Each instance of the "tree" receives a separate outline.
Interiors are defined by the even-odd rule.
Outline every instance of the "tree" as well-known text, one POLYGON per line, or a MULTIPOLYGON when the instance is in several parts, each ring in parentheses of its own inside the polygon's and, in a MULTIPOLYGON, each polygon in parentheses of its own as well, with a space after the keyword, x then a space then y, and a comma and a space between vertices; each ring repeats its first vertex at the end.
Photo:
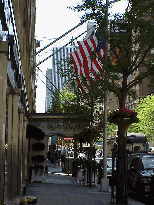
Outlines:
POLYGON ((89 115, 90 111, 90 107, 87 105, 82 103, 78 103, 77 95, 72 92, 71 92, 69 88, 67 88, 60 91, 60 92, 56 90, 53 95, 52 98, 51 108, 49 110, 50 113, 76 113, 84 115, 89 115))
MULTIPOLYGON (((84 3, 71 8, 78 11, 85 11, 85 13, 81 19, 82 21, 91 20, 95 21, 100 34, 100 38, 105 38, 110 45, 110 49, 107 55, 111 57, 108 58, 108 63, 104 65, 104 59, 99 59, 102 64, 102 69, 105 70, 106 76, 104 80, 104 73, 100 73, 99 77, 102 79, 94 82, 98 92, 98 86, 102 91, 107 90, 114 93, 117 97, 119 102, 119 109, 125 107, 126 96, 129 95, 135 98, 135 94, 134 85, 141 83, 144 78, 149 76, 154 75, 154 65, 150 63, 154 61, 154 55, 150 53, 154 46, 154 36, 153 27, 154 18, 153 11, 154 3, 149 0, 145 2, 144 0, 139 1, 137 0, 129 0, 129 6, 126 10, 124 14, 117 14, 114 16, 114 20, 110 21, 110 24, 112 28, 112 32, 108 32, 104 29, 107 25, 106 26, 105 6, 102 2, 103 1, 95 0, 84 1, 84 3), (113 56, 116 57, 116 64, 113 64, 113 56), (128 77, 131 75, 132 79, 128 81, 128 77), (114 84, 111 82, 114 78, 114 84), (118 48, 119 52, 116 52, 118 48)), ((94 50, 92 58, 93 57, 98 55, 94 50)))
POLYGON ((145 98, 141 98, 135 110, 138 113, 139 123, 132 124, 129 128, 127 132, 144 133, 147 137, 150 141, 154 134, 154 95, 149 95, 145 98))
MULTIPOLYGON (((96 93, 101 87, 102 93, 105 91, 113 92, 117 96, 119 104, 119 108, 121 109, 125 107, 126 99, 128 95, 133 97, 135 100, 135 90, 134 86, 142 82, 143 79, 150 77, 154 74, 154 64, 150 63, 154 61, 154 55, 152 55, 151 51, 154 47, 154 14, 153 16, 154 8, 154 2, 150 0, 128 0, 129 5, 124 14, 116 14, 112 23, 112 33, 107 31, 108 25, 106 19, 106 5, 99 0, 85 0, 82 4, 71 8, 78 11, 85 11, 85 13, 81 19, 82 21, 91 20, 96 21, 97 29, 99 33, 99 37, 98 42, 101 38, 105 38, 105 40, 110 46, 110 50, 108 50, 106 54, 108 58, 107 64, 104 63, 104 59, 99 59, 102 64, 102 68, 105 72, 105 77, 103 72, 99 73, 100 81, 95 81, 96 93), (113 57, 115 62, 113 64, 113 57), (131 77, 128 81, 128 79, 131 75, 131 77), (114 80, 114 83, 111 81, 114 80)), ((118 160, 121 161, 117 163, 117 174, 118 172, 117 181, 118 179, 117 187, 117 203, 125 204, 127 200, 127 180, 125 176, 126 163, 125 152, 125 139, 122 133, 122 127, 118 125, 118 160)), ((96 51, 94 51, 91 57, 93 58, 98 57, 96 51)))
POLYGON ((107 128, 107 132, 108 136, 115 136, 117 129, 118 131, 118 126, 112 123, 108 122, 107 128))
POLYGON ((56 90, 52 93, 52 97, 51 108, 47 111, 50 113, 63 113, 63 104, 62 106, 60 95, 58 90, 56 90))

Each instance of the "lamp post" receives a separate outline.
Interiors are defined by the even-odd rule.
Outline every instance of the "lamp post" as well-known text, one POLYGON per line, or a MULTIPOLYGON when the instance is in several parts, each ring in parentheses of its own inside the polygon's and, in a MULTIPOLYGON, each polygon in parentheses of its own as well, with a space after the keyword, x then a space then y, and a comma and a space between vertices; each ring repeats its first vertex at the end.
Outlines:
MULTIPOLYGON (((107 179, 107 91, 105 91, 104 94, 104 134, 103 151, 103 171, 103 178, 101 181, 101 190, 103 191, 107 191, 109 186, 107 179)), ((128 204, 127 193, 127 187, 126 183, 127 179, 126 178, 125 182, 121 182, 126 184, 118 184, 118 186, 116 190, 116 198, 118 198, 117 203, 124 204, 128 204), (120 197, 123 198, 123 195, 125 195, 125 199, 120 199, 120 197), (121 187, 123 189, 124 187, 124 190, 121 191, 121 187), (119 196, 120 194, 121 196, 119 196)), ((109 3, 109 2, 110 1, 106 0, 105 21, 106 23, 106 32, 108 32, 108 8, 109 4, 111 4, 119 1, 121 0, 116 0, 109 3)), ((106 37, 105 42, 105 65, 107 65, 108 61, 108 41, 106 37)), ((126 149, 126 147, 118 145, 118 149, 119 149, 118 153, 118 158, 120 158, 120 153, 124 153, 122 151, 122 149, 126 149)), ((126 164, 126 152, 123 157, 124 157, 126 164)), ((104 74, 104 78, 106 78, 106 74, 104 74)), ((119 170, 120 165, 117 165, 119 170)), ((124 163, 123 160, 122 163, 124 163)), ((120 181, 119 179, 118 181, 120 181)), ((123 166, 124 168, 124 165, 123 166)), ((126 169, 126 166, 125 167, 126 169)), ((124 172, 123 173, 124 175, 124 172)))
MULTIPOLYGON (((101 191, 109 191, 109 182, 107 178, 107 91, 105 91, 104 94, 104 130, 103 147, 103 179, 101 181, 101 191)), ((106 0, 106 4, 105 17, 106 29, 105 27, 106 31, 107 33, 108 31, 108 8, 109 4, 108 0, 106 0)), ((108 53, 108 41, 109 40, 105 39, 105 65, 107 65, 108 61, 107 63, 108 53)), ((106 78, 106 74, 104 74, 104 78, 106 78)))

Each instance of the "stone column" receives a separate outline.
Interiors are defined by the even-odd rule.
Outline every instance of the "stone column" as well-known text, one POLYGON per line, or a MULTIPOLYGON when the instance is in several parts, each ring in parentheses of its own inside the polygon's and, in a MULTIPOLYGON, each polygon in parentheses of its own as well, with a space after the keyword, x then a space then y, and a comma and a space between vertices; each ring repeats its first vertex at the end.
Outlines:
POLYGON ((12 125, 13 113, 13 104, 12 102, 13 98, 13 94, 9 91, 11 90, 6 91, 8 92, 8 121, 8 139, 7 156, 7 165, 8 169, 6 170, 8 170, 7 185, 7 195, 8 199, 12 199, 13 197, 12 189, 13 185, 13 178, 12 173, 13 165, 12 146, 12 135, 13 129, 12 125))
MULTIPOLYGON (((25 136, 25 180, 28 181, 29 175, 28 177, 29 171, 28 173, 29 161, 28 162, 29 159, 29 146, 30 142, 28 141, 31 139, 26 138, 26 134, 25 136)), ((27 119, 25 127, 26 126, 27 128, 28 120, 29 119, 27 119)))
MULTIPOLYGON (((6 98, 7 80, 7 63, 8 63, 6 54, 2 53, 0 53, 0 204, 4 204, 4 192, 5 182, 4 178, 5 168, 5 127, 6 109, 6 98)), ((1 43, 0 46, 1 48, 1 43)))
POLYGON ((74 142, 74 159, 78 158, 77 157, 77 149, 78 141, 75 137, 74 142))
POLYGON ((12 125, 13 129, 12 136, 13 134, 12 139, 12 152, 13 160, 12 158, 13 164, 12 170, 13 182, 12 192, 13 194, 13 198, 17 198, 18 194, 18 135, 19 137, 18 124, 19 123, 18 121, 19 117, 18 112, 18 105, 19 99, 18 95, 20 94, 20 90, 19 88, 15 88, 14 90, 13 97, 13 114, 12 125))
POLYGON ((22 149, 23 154, 22 157, 22 179, 23 185, 25 183, 25 179, 26 175, 25 171, 26 165, 25 167, 26 161, 25 163, 26 159, 26 131, 27 119, 28 118, 24 117, 23 122, 23 134, 22 149))
POLYGON ((25 182, 25 151, 24 147, 26 146, 24 146, 25 140, 26 131, 25 122, 25 116, 23 119, 23 123, 22 138, 22 184, 26 183, 25 182))
POLYGON ((18 195, 21 196, 22 182, 22 167, 23 151, 23 127, 24 127, 23 123, 24 111, 25 111, 23 108, 19 110, 19 132, 18 147, 18 195))

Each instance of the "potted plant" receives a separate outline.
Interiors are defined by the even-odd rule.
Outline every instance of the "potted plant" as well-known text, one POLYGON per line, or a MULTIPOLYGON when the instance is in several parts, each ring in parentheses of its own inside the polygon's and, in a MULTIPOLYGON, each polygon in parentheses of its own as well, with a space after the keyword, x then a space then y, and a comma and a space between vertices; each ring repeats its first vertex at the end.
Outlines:
POLYGON ((82 181, 83 175, 82 177, 82 173, 86 166, 86 158, 80 157, 78 159, 77 157, 74 161, 73 159, 72 166, 72 175, 76 177, 77 179, 77 181, 82 181))
POLYGON ((38 142, 36 144, 35 142, 32 146, 32 149, 35 151, 41 151, 45 150, 45 144, 43 143, 38 142))
POLYGON ((112 123, 116 124, 117 125, 122 125, 129 126, 130 124, 138 122, 140 120, 137 117, 137 112, 133 111, 134 110, 129 110, 125 107, 119 110, 120 109, 118 109, 110 113, 109 118, 109 122, 112 123))
POLYGON ((34 170, 34 174, 36 175, 40 174, 38 175, 42 175, 44 172, 44 166, 42 165, 33 165, 31 168, 33 172, 34 170))
POLYGON ((64 138, 64 143, 67 143, 69 147, 71 145, 72 141, 73 138, 64 138))
POLYGON ((32 156, 32 161, 35 162, 39 163, 43 163, 45 159, 44 155, 36 155, 32 156))
POLYGON ((33 138, 39 140, 45 139, 44 138, 45 134, 42 130, 35 126, 28 124, 27 123, 26 134, 26 138, 33 138))

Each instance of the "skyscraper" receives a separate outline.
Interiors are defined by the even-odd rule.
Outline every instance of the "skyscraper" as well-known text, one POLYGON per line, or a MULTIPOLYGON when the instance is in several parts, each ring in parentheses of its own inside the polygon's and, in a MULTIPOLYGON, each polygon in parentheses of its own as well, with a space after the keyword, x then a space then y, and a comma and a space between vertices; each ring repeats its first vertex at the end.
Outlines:
MULTIPOLYGON (((66 82, 69 80, 69 76, 65 77, 62 77, 60 73, 61 70, 65 71, 68 67, 67 66, 67 61, 66 63, 67 58, 70 58, 70 53, 73 53, 76 49, 76 47, 74 46, 69 46, 71 47, 66 47, 62 48, 58 47, 53 47, 53 54, 54 54, 52 58, 52 68, 48 68, 46 72, 47 79, 46 80, 46 97, 45 108, 45 112, 47 112, 49 108, 50 110, 52 99, 52 91, 54 92, 56 89, 61 90, 66 86, 66 82)), ((87 34, 84 38, 84 40, 87 40, 92 34, 95 30, 95 23, 93 22, 88 22, 87 27, 87 34)))
POLYGON ((62 49, 59 51, 57 51, 61 48, 55 47, 53 49, 53 53, 55 53, 52 60, 53 73, 53 77, 52 77, 54 85, 59 89, 63 89, 64 85, 64 84, 68 79, 70 77, 61 77, 60 72, 61 68, 64 72, 67 68, 67 66, 66 59, 70 57, 70 53, 74 51, 75 49, 75 47, 66 47, 62 49))
POLYGON ((68 77, 62 77, 60 73, 60 69, 61 70, 65 71, 67 69, 67 65, 66 60, 70 57, 70 53, 74 52, 76 48, 72 46, 73 47, 66 47, 61 49, 60 47, 53 47, 53 54, 54 54, 52 58, 52 68, 48 68, 46 71, 46 77, 47 75, 46 84, 46 96, 45 109, 46 113, 51 106, 52 98, 52 91, 54 92, 56 89, 61 90, 66 86, 66 81, 70 78, 68 77))
POLYGON ((51 83, 49 82, 52 82, 52 69, 48 68, 46 71, 46 77, 47 75, 46 82, 46 92, 45 107, 45 111, 46 113, 51 106, 52 94, 53 87, 51 83))

